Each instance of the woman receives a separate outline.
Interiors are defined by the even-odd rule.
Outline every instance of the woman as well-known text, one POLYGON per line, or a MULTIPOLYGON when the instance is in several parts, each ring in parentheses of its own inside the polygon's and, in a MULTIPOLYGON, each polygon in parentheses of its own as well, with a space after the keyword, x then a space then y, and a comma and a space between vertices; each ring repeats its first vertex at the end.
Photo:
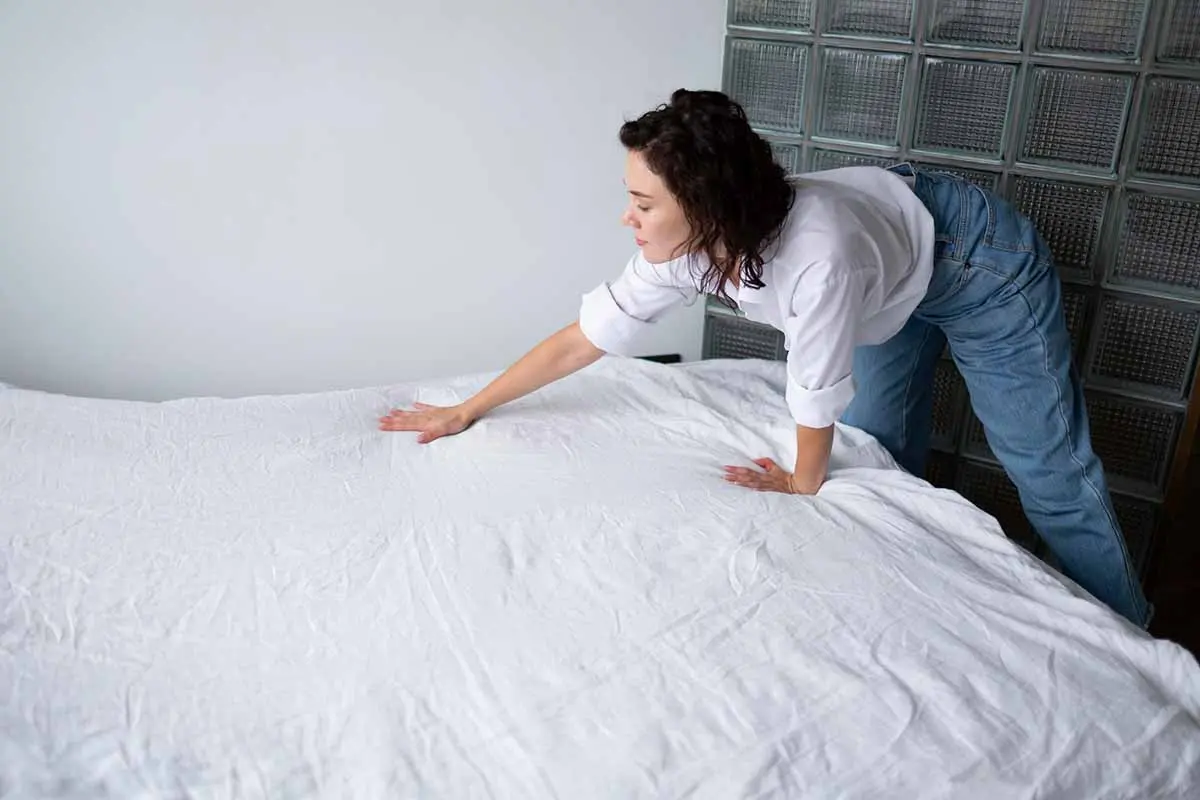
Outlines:
POLYGON ((726 467, 726 481, 758 490, 812 495, 825 481, 836 420, 871 433, 913 474, 922 475, 930 441, 933 372, 947 339, 993 451, 1017 486, 1027 515, 1072 579, 1138 626, 1147 625, 1149 613, 1114 513, 1100 462, 1090 444, 1088 422, 1061 305, 1061 290, 1049 251, 1030 223, 1002 198, 946 175, 915 171, 911 166, 844 168, 788 179, 739 106, 721 93, 678 90, 669 103, 621 126, 620 139, 627 150, 625 178, 630 200, 622 221, 634 230, 639 250, 621 275, 584 296, 578 321, 547 338, 479 393, 457 407, 395 410, 379 422, 386 431, 419 431, 419 443, 460 432, 489 410, 582 368, 608 352, 626 354, 632 338, 671 307, 709 291, 737 304, 748 317, 782 330, 788 350, 786 401, 796 425, 797 457, 790 471, 765 458, 755 462, 762 470, 726 467))

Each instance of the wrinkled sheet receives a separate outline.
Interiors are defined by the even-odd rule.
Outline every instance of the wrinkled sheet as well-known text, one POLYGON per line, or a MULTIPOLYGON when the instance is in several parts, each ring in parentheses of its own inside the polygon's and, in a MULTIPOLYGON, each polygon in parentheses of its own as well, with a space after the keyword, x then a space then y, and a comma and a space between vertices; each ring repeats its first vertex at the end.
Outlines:
POLYGON ((815 498, 760 494, 722 482, 721 466, 768 455, 789 464, 795 448, 779 363, 719 361, 670 366, 609 358, 485 418, 463 435, 420 447, 410 435, 380 433, 374 420, 394 405, 457 402, 484 384, 491 375, 313 395, 141 403, 69 398, 16 389, 0 389, 0 793, 7 797, 421 798, 1125 798, 1200 797, 1200 670, 1185 650, 1139 632, 1003 537, 995 521, 959 496, 901 472, 873 439, 853 429, 838 429, 831 479, 815 498))

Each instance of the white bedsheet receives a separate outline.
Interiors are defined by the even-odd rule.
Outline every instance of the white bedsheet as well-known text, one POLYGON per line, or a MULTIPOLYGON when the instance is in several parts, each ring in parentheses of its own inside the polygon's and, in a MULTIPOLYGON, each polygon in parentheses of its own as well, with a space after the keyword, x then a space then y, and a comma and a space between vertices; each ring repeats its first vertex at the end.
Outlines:
POLYGON ((1135 798, 1200 796, 1200 670, 1185 650, 1136 631, 1004 538, 993 520, 959 497, 900 472, 874 441, 852 429, 839 430, 832 478, 815 499, 759 494, 723 483, 720 466, 767 455, 789 463, 795 442, 782 394, 782 364, 712 361, 680 367, 606 358, 591 368, 488 416, 466 434, 421 448, 408 435, 378 433, 374 420, 390 406, 461 399, 489 377, 317 395, 146 404, 69 398, 13 389, 0 390, 0 791, 6 797, 839 798, 1135 798))

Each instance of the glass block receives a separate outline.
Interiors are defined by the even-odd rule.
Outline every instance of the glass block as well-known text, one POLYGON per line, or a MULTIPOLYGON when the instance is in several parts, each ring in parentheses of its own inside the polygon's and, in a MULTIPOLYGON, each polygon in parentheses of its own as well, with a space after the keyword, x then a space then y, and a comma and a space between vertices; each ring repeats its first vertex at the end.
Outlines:
POLYGON ((1098 321, 1099 331, 1090 369, 1091 379, 1120 385, 1133 384, 1159 395, 1178 399, 1186 393, 1190 379, 1197 333, 1200 328, 1200 312, 1183 310, 1111 296, 1102 301, 1098 321))
POLYGON ((1105 187, 1018 176, 1013 185, 1013 201, 1015 206, 1030 219, 1052 253, 1060 272, 1079 278, 1091 279, 1098 255, 1110 190, 1105 187))
POLYGON ((811 29, 814 0, 733 0, 731 19, 732 24, 738 25, 786 30, 807 31, 811 29))
POLYGON ((1037 538, 1023 511, 1017 490, 1003 470, 996 467, 965 461, 959 464, 956 486, 958 492, 985 512, 995 517, 1008 537, 1029 549, 1036 546, 1037 538))
POLYGON ((801 132, 803 125, 803 103, 804 83, 808 61, 808 47, 804 44, 740 39, 731 39, 729 55, 729 95, 743 105, 751 124, 792 133, 801 132))
POLYGON ((954 476, 956 469, 956 460, 953 455, 945 452, 931 451, 926 462, 925 479, 935 487, 950 489, 954 488, 954 476))
POLYGON ((771 149, 774 157, 777 163, 784 168, 789 175, 794 174, 800 171, 800 161, 801 155, 799 146, 771 142, 771 149))
POLYGON ((1200 292, 1200 199, 1182 199, 1131 192, 1125 197, 1119 249, 1113 275, 1115 282, 1148 282, 1200 292))
POLYGON ((1122 398, 1088 393, 1086 400, 1093 447, 1103 464, 1111 483, 1115 485, 1122 483, 1156 491, 1162 488, 1168 472, 1182 417, 1178 412, 1122 398))
POLYGON ((708 314, 705 321, 704 344, 704 359, 753 358, 773 360, 782 360, 785 356, 782 334, 770 327, 735 317, 716 314, 708 314))
POLYGON ((957 439, 966 404, 966 389, 964 380, 952 362, 942 360, 937 364, 934 377, 931 445, 940 449, 952 449, 957 439))
POLYGON ((929 19, 927 39, 933 42, 1012 50, 1019 50, 1025 10, 1025 0, 934 0, 929 19))
POLYGON ((810 170, 817 171, 853 166, 870 166, 887 167, 896 163, 895 159, 884 156, 876 156, 859 154, 833 150, 813 149, 810 158, 810 170))
POLYGON ((1200 63, 1200 0, 1175 0, 1171 16, 1163 31, 1159 48, 1159 59, 1165 61, 1200 63))
POLYGON ((997 460, 987 440, 985 430, 982 423, 972 410, 968 414, 964 429, 963 451, 973 456, 993 461, 997 460))
POLYGON ((908 40, 912 36, 913 0, 828 0, 825 32, 829 34, 901 39, 908 40))
POLYGON ((1093 168, 1103 172, 1113 172, 1124 127, 1127 107, 1132 88, 1132 76, 1106 73, 1045 68, 1035 68, 1032 73, 1032 87, 1029 93, 1029 109, 1021 153, 1022 161, 1046 162, 1093 168))
POLYGON ((1136 159, 1136 170, 1145 174, 1200 180, 1200 81, 1155 77, 1148 79, 1136 159))
POLYGON ((1045 0, 1037 48, 1042 51, 1061 51, 1102 56, 1136 58, 1139 52, 1146 15, 1146 0, 1091 0, 1087 3, 1076 0, 1045 0))
POLYGON ((1015 65, 930 58, 925 63, 922 78, 920 106, 917 117, 914 146, 920 149, 959 152, 999 158, 1002 154, 1011 87, 1016 70, 1015 65))
POLYGON ((962 167, 923 162, 919 166, 922 171, 947 174, 962 179, 991 191, 995 191, 1000 177, 999 173, 962 167))
POLYGON ((864 51, 827 48, 823 54, 823 85, 817 130, 820 136, 872 143, 897 145, 899 141, 898 125, 907 56, 864 51))
POLYGON ((1072 343, 1073 351, 1077 356, 1082 353, 1086 338, 1089 317, 1090 295, 1086 289, 1069 284, 1063 284, 1062 300, 1065 323, 1072 343))
POLYGON ((1159 507, 1153 503, 1145 500, 1113 493, 1112 496, 1113 506, 1125 540, 1127 549, 1139 576, 1144 575, 1148 556, 1158 522, 1159 507))

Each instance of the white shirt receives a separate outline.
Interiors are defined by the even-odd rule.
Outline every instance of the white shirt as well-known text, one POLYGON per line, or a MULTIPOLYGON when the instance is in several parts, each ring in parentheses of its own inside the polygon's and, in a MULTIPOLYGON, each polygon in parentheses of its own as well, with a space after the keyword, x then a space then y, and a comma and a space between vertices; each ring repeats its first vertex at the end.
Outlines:
MULTIPOLYGON (((766 255, 761 290, 740 286, 729 293, 747 317, 782 331, 788 352, 786 401, 797 424, 820 429, 834 423, 849 405, 855 390, 851 369, 855 347, 882 343, 899 332, 927 291, 933 263, 934 229, 932 216, 902 177, 878 167, 849 167, 794 176, 795 202, 777 242, 766 255)), ((675 305, 693 302, 701 292, 696 280, 707 265, 702 256, 685 256, 660 264, 649 264, 639 252, 615 281, 605 282, 583 297, 579 318, 582 332, 599 350, 630 356, 629 347, 636 335, 675 305)))

